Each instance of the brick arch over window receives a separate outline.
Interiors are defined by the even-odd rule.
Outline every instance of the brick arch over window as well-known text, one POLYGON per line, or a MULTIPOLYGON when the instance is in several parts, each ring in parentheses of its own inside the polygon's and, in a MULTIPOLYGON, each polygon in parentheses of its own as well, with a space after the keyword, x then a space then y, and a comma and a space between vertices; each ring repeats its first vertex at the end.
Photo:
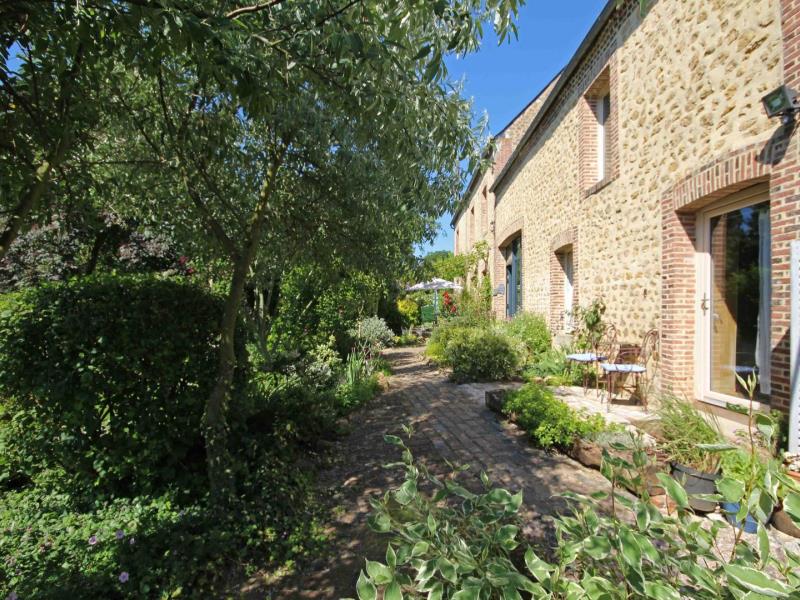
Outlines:
MULTIPOLYGON (((696 225, 698 211, 739 191, 759 183, 770 181, 770 200, 774 202, 776 183, 772 165, 779 162, 768 154, 782 152, 779 146, 769 146, 769 151, 763 143, 747 146, 723 155, 701 167, 669 189, 662 197, 662 310, 661 339, 661 377, 663 386, 679 394, 694 398, 696 293, 696 273, 695 256, 697 236, 696 225)), ((788 374, 788 357, 781 359, 781 332, 776 332, 775 319, 776 294, 773 294, 773 319, 772 340, 773 345, 772 380, 781 379, 780 370, 783 363, 788 374)), ((779 386, 772 388, 778 406, 784 403, 779 386)), ((775 258, 773 258, 773 287, 775 284, 775 258)), ((775 257, 775 238, 773 234, 773 257, 775 257)))
POLYGON ((564 316, 565 311, 578 305, 579 299, 579 270, 578 233, 576 227, 571 227, 554 236, 550 245, 550 287, 549 318, 551 331, 564 331, 566 324, 564 316), (573 283, 572 294, 572 307, 565 307, 565 260, 567 256, 571 256, 572 279, 573 283))

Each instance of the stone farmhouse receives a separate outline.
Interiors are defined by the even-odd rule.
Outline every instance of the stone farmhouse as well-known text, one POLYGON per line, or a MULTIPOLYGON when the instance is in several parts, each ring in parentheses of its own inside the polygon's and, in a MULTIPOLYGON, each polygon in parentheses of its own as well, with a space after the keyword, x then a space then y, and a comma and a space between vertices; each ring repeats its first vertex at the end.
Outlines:
POLYGON ((491 278, 495 316, 506 319, 522 309, 545 315, 555 333, 570 333, 572 308, 602 297, 607 306, 606 319, 617 326, 620 341, 636 344, 649 329, 659 330, 661 341, 658 386, 701 402, 731 424, 744 418, 736 411, 747 404, 734 376, 757 369, 760 375, 759 408, 790 409, 790 242, 800 238, 800 137, 792 117, 768 116, 762 98, 778 89, 772 100, 792 97, 790 89, 800 90, 800 0, 650 0, 643 12, 638 1, 609 1, 568 64, 497 137, 492 167, 475 174, 453 219, 456 253, 466 252, 479 240, 487 240, 491 254, 480 273, 491 278))

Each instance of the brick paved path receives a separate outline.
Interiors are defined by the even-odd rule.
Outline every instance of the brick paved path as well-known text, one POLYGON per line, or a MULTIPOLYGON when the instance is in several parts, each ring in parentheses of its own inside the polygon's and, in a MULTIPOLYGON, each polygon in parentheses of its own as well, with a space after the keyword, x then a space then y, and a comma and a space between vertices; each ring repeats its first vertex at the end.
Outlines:
POLYGON ((385 470, 381 465, 398 459, 395 448, 382 441, 385 433, 399 434, 401 425, 413 423, 415 431, 410 447, 415 456, 436 470, 441 470, 445 458, 460 464, 469 463, 476 482, 479 471, 484 469, 491 478, 513 492, 523 489, 524 503, 522 515, 526 525, 523 533, 532 540, 549 538, 548 522, 541 517, 563 508, 563 503, 552 495, 569 490, 585 494, 608 487, 607 482, 597 473, 564 456, 546 453, 531 446, 522 432, 512 425, 502 424, 483 404, 483 390, 491 386, 457 385, 448 381, 446 376, 422 361, 419 348, 389 350, 386 355, 394 367, 388 390, 351 419, 352 433, 338 442, 334 452, 337 462, 320 475, 320 484, 329 489, 337 517, 330 530, 333 546, 331 556, 322 557, 283 580, 269 583, 255 579, 243 590, 245 597, 266 598, 338 598, 355 596, 354 584, 365 557, 382 561, 387 539, 370 531, 366 524, 370 497, 381 495, 388 487, 399 485, 399 473, 385 470))
POLYGON ((598 473, 563 455, 545 452, 532 446, 525 432, 510 423, 501 422, 484 404, 484 392, 498 385, 458 385, 451 382, 441 373, 422 362, 417 349, 392 349, 387 357, 395 365, 392 383, 405 397, 412 407, 412 422, 417 433, 431 442, 438 458, 446 458, 460 464, 469 464, 474 475, 485 469, 491 480, 514 492, 522 489, 525 507, 526 534, 533 537, 543 533, 541 516, 551 514, 564 508, 563 502, 552 496, 568 491, 587 494, 608 487, 607 481, 598 473))

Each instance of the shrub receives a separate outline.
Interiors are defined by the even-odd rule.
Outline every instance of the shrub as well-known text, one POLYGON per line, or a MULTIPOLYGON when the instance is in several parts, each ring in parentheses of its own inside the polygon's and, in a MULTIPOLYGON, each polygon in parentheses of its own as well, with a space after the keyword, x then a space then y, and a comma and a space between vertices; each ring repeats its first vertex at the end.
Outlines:
POLYGON ((394 334, 383 319, 375 316, 360 319, 348 333, 355 341, 356 345, 361 353, 369 360, 379 355, 382 349, 394 340, 394 334))
POLYGON ((582 373, 580 365, 567 360, 567 353, 562 348, 552 348, 533 358, 525 372, 525 377, 529 379, 541 378, 551 385, 580 385, 582 381, 582 373))
POLYGON ((335 395, 340 414, 344 414, 353 410, 363 405, 374 397, 380 389, 376 375, 372 375, 352 382, 344 381, 337 389, 335 395))
POLYGON ((470 324, 459 316, 448 320, 441 321, 436 325, 432 331, 426 347, 426 355, 435 362, 442 365, 446 365, 445 349, 448 343, 453 337, 463 335, 463 332, 471 328, 470 324))
POLYGON ((420 318, 420 312, 418 303, 413 299, 409 297, 405 297, 397 300, 397 308, 402 317, 403 325, 404 328, 409 328, 419 324, 420 318))
POLYGON ((508 379, 515 375, 518 371, 518 357, 507 337, 495 330, 486 328, 460 330, 445 346, 445 361, 452 369, 453 379, 460 382, 473 381, 494 381, 508 379))
POLYGON ((600 432, 608 430, 609 426, 600 414, 589 415, 575 410, 561 400, 557 399, 548 388, 533 383, 529 383, 511 393, 504 405, 503 412, 511 416, 515 423, 527 431, 537 445, 546 449, 554 448, 567 451, 574 443, 576 439, 593 436, 600 432))
POLYGON ((549 351, 551 347, 551 335, 545 319, 542 315, 530 313, 520 313, 511 320, 502 324, 501 328, 504 333, 520 345, 523 363, 530 364, 536 361, 538 357, 549 351))
POLYGON ((658 425, 662 448, 671 460, 701 471, 714 472, 718 469, 719 456, 700 447, 699 444, 715 444, 720 442, 722 438, 718 428, 703 416, 691 402, 665 394, 661 399, 657 413, 659 417, 658 425))
MULTIPOLYGON (((205 400, 213 385, 217 360, 217 330, 222 308, 221 299, 191 284, 149 277, 115 277, 105 276, 47 285, 4 296, 0 312, 0 395, 5 403, 4 446, 22 471, 31 476, 38 471, 62 468, 99 492, 144 493, 191 476, 194 466, 205 472, 201 422, 205 400)), ((236 388, 243 388, 241 375, 236 388)))
POLYGON ((397 347, 416 346, 420 344, 421 338, 410 332, 406 332, 399 336, 395 336, 393 340, 393 345, 397 347))
POLYGON ((335 386, 341 376, 343 364, 342 360, 335 348, 336 341, 334 336, 331 336, 327 343, 322 343, 315 346, 305 358, 304 367, 304 374, 307 381, 314 389, 321 390, 329 389, 335 386))

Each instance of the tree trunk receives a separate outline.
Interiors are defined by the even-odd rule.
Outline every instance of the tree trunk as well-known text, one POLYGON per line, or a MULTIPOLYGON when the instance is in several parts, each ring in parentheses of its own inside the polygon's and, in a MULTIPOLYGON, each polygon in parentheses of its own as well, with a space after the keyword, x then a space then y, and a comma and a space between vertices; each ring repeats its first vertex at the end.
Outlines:
POLYGON ((212 492, 218 502, 224 503, 235 494, 235 482, 232 462, 227 443, 228 425, 228 412, 236 366, 235 342, 236 324, 250 268, 254 260, 262 237, 264 224, 275 181, 287 149, 284 144, 268 171, 259 193, 259 198, 250 220, 243 251, 235 255, 230 289, 226 300, 221 324, 219 358, 215 385, 206 402, 204 418, 204 429, 208 474, 212 492))
POLYGON ((249 265, 245 265, 243 258, 239 258, 233 272, 229 294, 226 299, 220 330, 220 342, 217 375, 214 387, 206 403, 204 423, 208 474, 212 491, 217 497, 222 499, 232 496, 235 491, 235 482, 232 470, 233 465, 227 445, 228 426, 227 421, 227 414, 231 398, 231 391, 236 367, 235 338, 237 317, 242 299, 249 265))
POLYGON ((17 205, 6 223, 0 236, 0 260, 6 255, 11 245, 18 236, 23 225, 28 219, 31 213, 37 206, 41 198, 44 194, 49 184, 50 173, 62 161, 67 143, 60 143, 58 149, 50 159, 43 161, 34 174, 34 181, 17 205))

